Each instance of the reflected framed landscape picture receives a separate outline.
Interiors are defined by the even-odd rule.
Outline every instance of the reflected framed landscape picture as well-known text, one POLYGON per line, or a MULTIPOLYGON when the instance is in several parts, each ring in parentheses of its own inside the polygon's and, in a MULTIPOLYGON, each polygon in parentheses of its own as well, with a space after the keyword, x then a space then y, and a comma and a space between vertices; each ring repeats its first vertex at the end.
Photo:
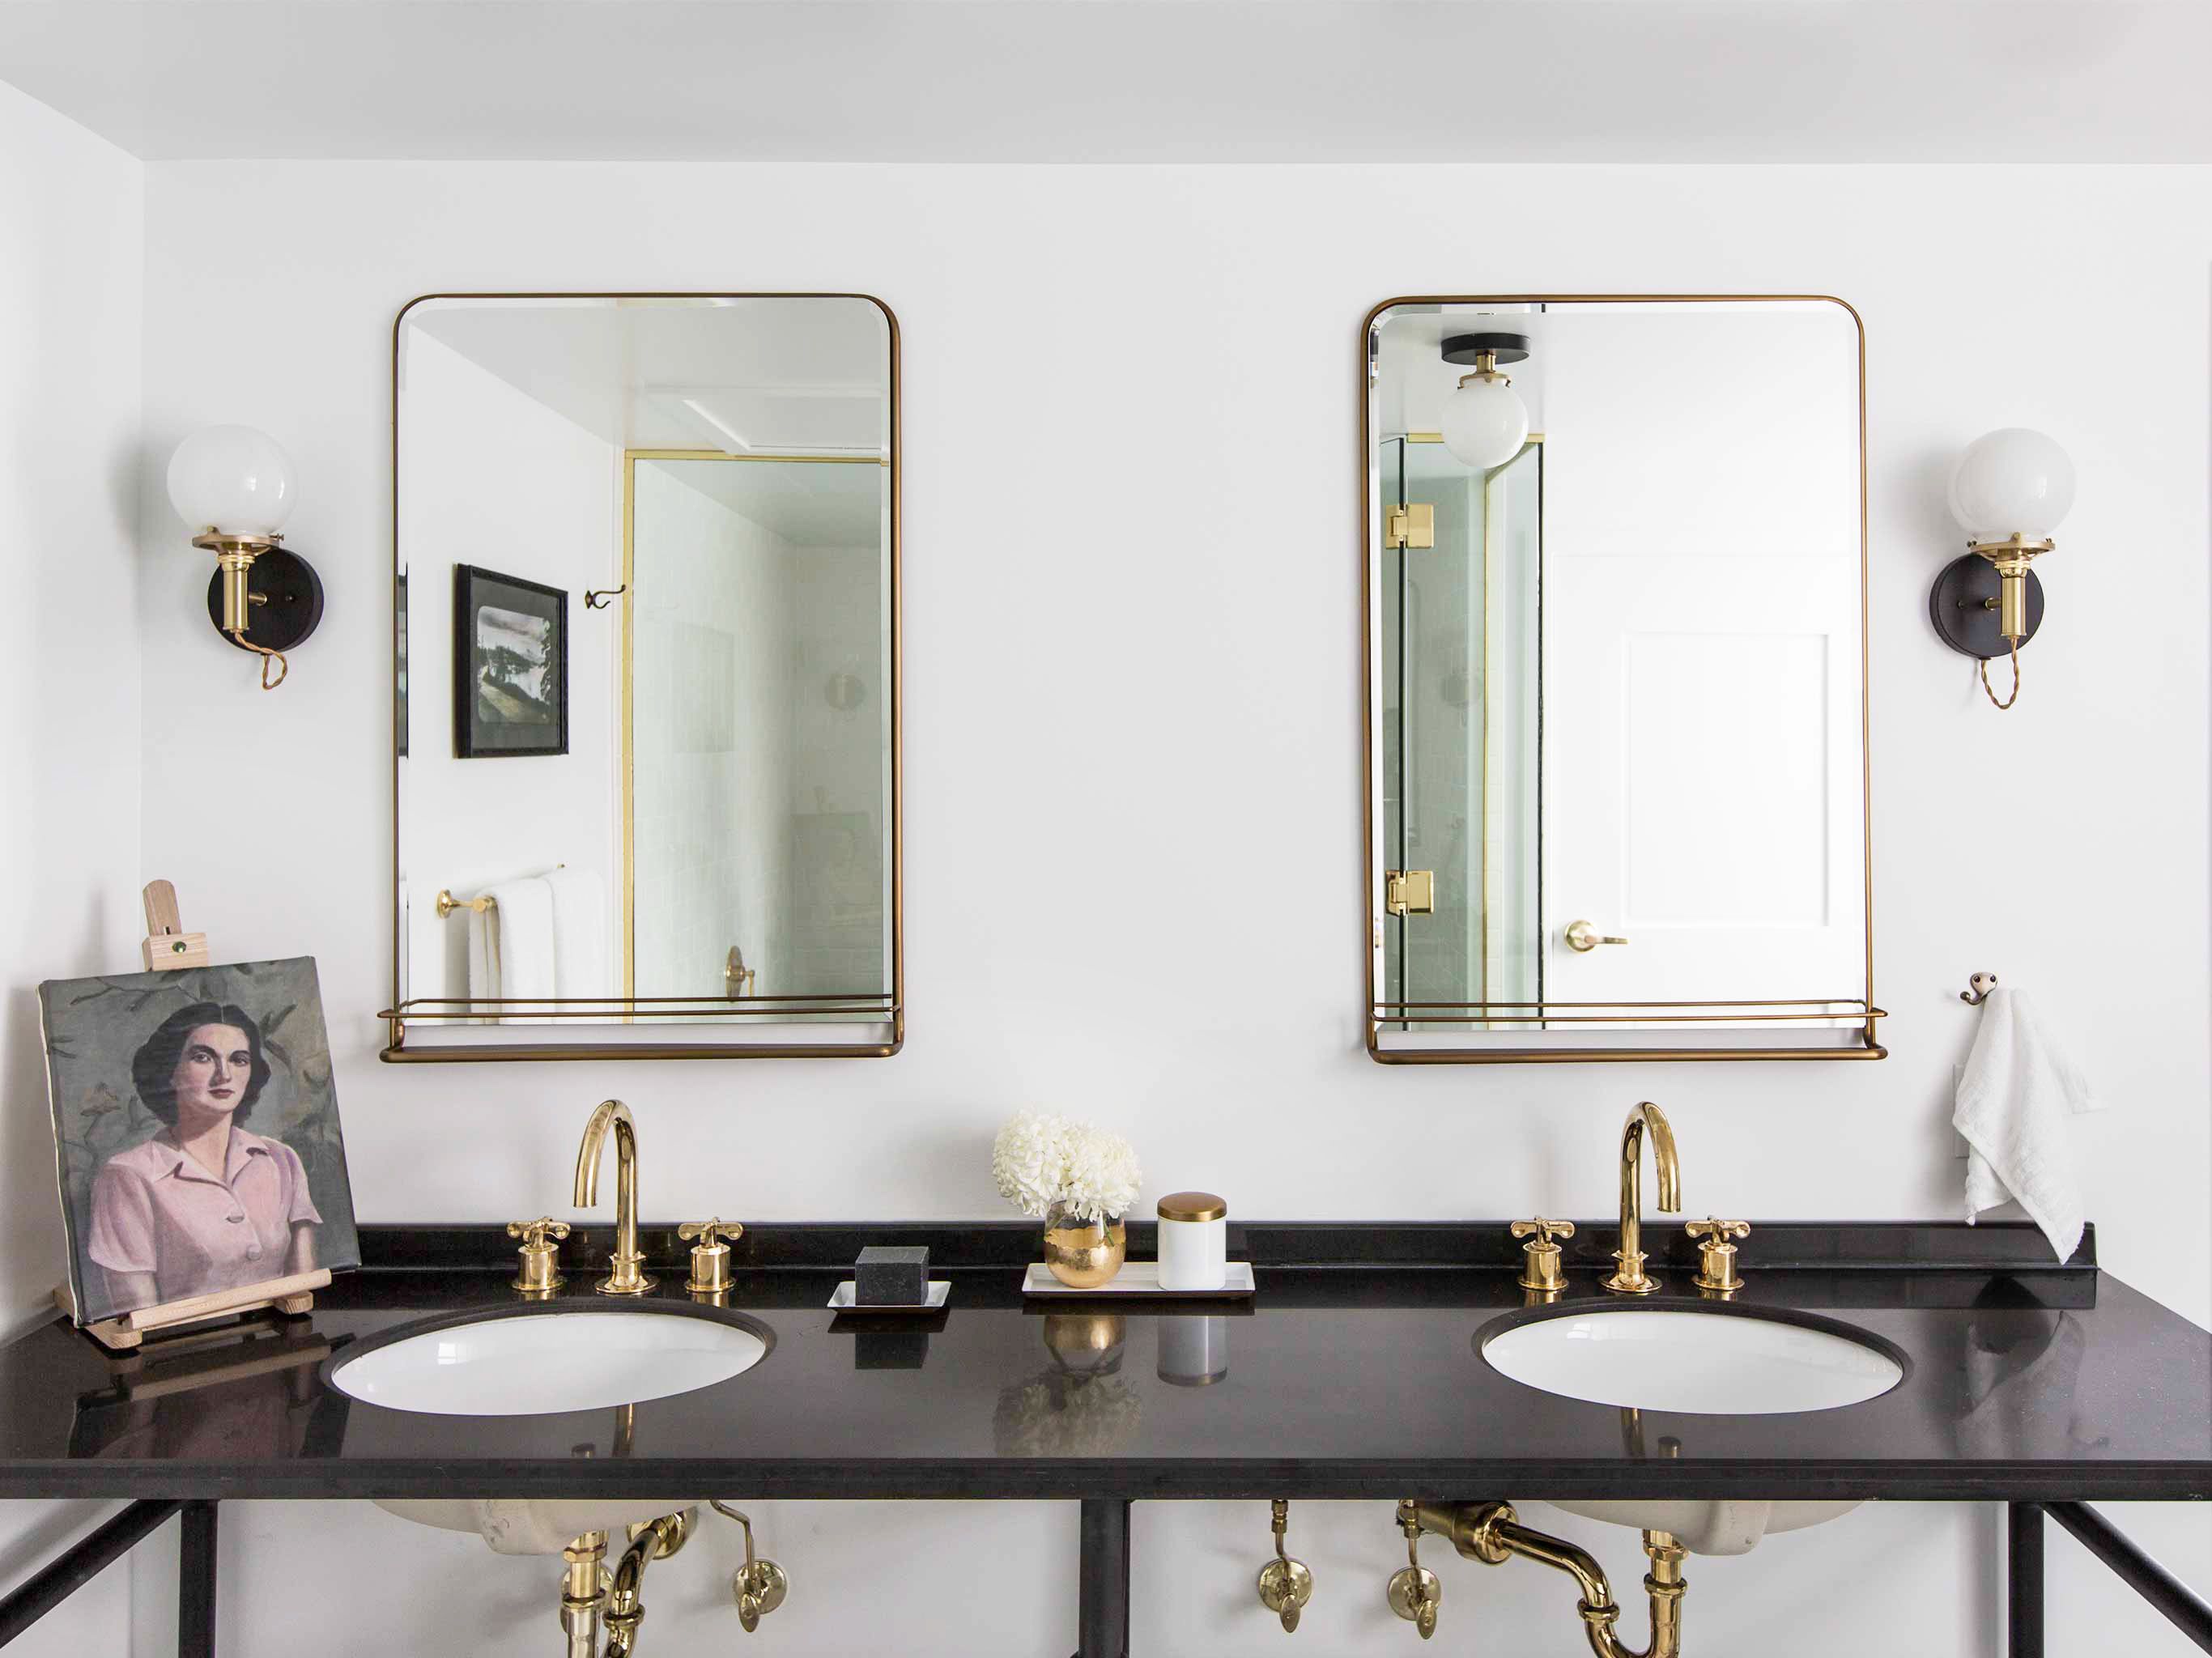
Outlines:
POLYGON ((459 758, 567 754, 568 745, 567 593, 561 589, 468 565, 456 565, 453 603, 455 756, 459 758))
POLYGON ((87 1323, 283 1279, 308 1271, 358 1266, 359 1248, 315 962, 302 958, 43 982, 39 995, 76 1321, 87 1323))

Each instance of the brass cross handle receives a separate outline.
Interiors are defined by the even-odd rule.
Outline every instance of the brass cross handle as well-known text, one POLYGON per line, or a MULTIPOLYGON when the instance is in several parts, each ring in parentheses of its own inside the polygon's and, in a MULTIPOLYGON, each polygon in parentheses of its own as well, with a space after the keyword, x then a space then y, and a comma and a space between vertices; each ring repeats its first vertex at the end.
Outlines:
POLYGON ((1709 1217, 1705 1220, 1687 1223, 1685 1232, 1699 1242, 1700 1266, 1693 1282, 1700 1291, 1728 1293, 1741 1289, 1743 1282, 1735 1269, 1737 1248, 1730 1240, 1748 1237, 1751 1229, 1747 1222, 1709 1217))
POLYGON ((542 1216, 529 1222, 510 1222, 505 1229, 508 1236, 523 1240, 523 1248, 540 1251, 550 1247, 549 1241, 566 1240, 571 1230, 568 1223, 542 1216))
POLYGON ((743 1235, 744 1228, 740 1223, 725 1223, 716 1216, 703 1223, 686 1223, 679 1224, 678 1230, 679 1239, 697 1241, 697 1248, 703 1249, 715 1247, 718 1240, 734 1241, 743 1235))
POLYGON ((686 1288, 696 1294, 720 1295, 731 1286, 731 1253, 726 1243, 742 1236, 744 1228, 739 1223, 724 1223, 716 1216, 705 1222, 679 1224, 678 1238, 695 1241, 691 1254, 691 1272, 686 1288))
POLYGON ((522 1240, 520 1270, 511 1287, 533 1298, 543 1299, 565 1285, 557 1268, 556 1242, 570 1235, 570 1224, 543 1216, 532 1220, 509 1223, 505 1230, 509 1236, 522 1240))
POLYGON ((1574 1236, 1577 1229, 1571 1221, 1559 1221, 1539 1216, 1531 1219, 1513 1221, 1510 1228, 1511 1236, 1529 1240, 1524 1245, 1524 1266, 1519 1282, 1524 1289, 1550 1293, 1565 1289, 1562 1253, 1556 1239, 1574 1236))
POLYGON ((1553 1220, 1540 1216, 1527 1220, 1517 1220, 1510 1224, 1510 1235, 1517 1238, 1527 1238, 1533 1234, 1536 1240, 1535 1248, 1543 1248, 1551 1247, 1553 1239, 1576 1236, 1576 1225, 1571 1221, 1553 1220))

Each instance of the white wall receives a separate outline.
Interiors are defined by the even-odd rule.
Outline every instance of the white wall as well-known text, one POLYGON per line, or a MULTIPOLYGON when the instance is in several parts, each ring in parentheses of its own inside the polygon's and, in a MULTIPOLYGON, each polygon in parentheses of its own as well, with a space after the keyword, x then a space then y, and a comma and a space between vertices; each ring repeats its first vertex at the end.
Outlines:
MULTIPOLYGON (((581 603, 587 588, 618 586, 617 455, 607 442, 491 374, 421 328, 404 335, 409 418, 403 427, 401 510, 409 523, 410 707, 405 810, 410 999, 468 996, 467 915, 438 916, 434 897, 443 888, 466 900, 497 879, 540 872, 559 864, 596 872, 605 892, 617 892, 616 819, 608 804, 617 771, 612 698, 615 624, 581 603), (454 568, 462 563, 559 588, 568 594, 568 748, 566 754, 458 758, 454 744, 453 647, 454 568)), ((295 531, 292 543, 329 579, 320 549, 295 531)))
MULTIPOLYGON (((9 593, 0 612, 0 1334, 10 1335, 47 1300, 66 1266, 34 986, 42 979, 137 969, 143 918, 137 896, 139 668, 134 635, 144 170, 133 158, 3 84, 0 88, 0 549, 9 593)), ((100 1578, 44 1620, 19 1648, 34 1654, 114 1650, 128 1620, 127 1573, 100 1578)), ((0 1592, 14 1588, 107 1504, 0 1503, 0 1592)), ((212 563, 185 548, 176 566, 204 585, 212 563)))
MULTIPOLYGON (((361 1212, 369 1220, 503 1219, 556 1206, 586 1108, 617 1092, 639 1113, 653 1217, 737 1211, 747 1219, 992 1215, 985 1139, 1012 1105, 1046 1102, 1125 1126, 1157 1190, 1218 1186, 1249 1217, 1601 1214, 1623 1109, 1651 1096, 1673 1114, 1693 1206, 1807 1218, 1950 1215, 1959 1198, 1943 1099, 1971 1029, 1955 991, 1979 967, 2037 990, 2117 1110, 2077 1127, 2110 1267, 2202 1321, 2212 1313, 2207 1034, 2207 300, 2212 178, 2204 168, 921 168, 194 163, 150 169, 145 369, 150 448, 212 417, 249 419, 285 436, 304 482, 295 537, 325 576, 330 612, 281 693, 264 697, 203 620, 191 562, 149 545, 143 718, 145 859, 219 925, 226 955, 319 954, 361 1212), (426 288, 732 287, 872 289, 899 312, 905 346, 908 1048, 891 1062, 380 1068, 373 1060, 387 976, 388 325, 400 303, 426 288), (1875 988, 1895 1056, 1883 1066, 1382 1070, 1360 1055, 1356 323, 1390 294, 1481 290, 1834 291, 1864 311, 1871 343, 1875 988), (1924 621, 1926 585, 1960 541, 1942 506, 1943 468, 1972 435, 2011 422, 2050 429, 2077 458, 2082 499, 2045 573, 2051 607, 2017 709, 2000 716, 1924 621), (180 810, 210 732, 284 761, 278 783, 233 826, 180 810), (2020 260, 1992 259, 2025 223, 2053 228, 2020 260)), ((1758 1651, 1785 1619, 1808 1654, 1995 1652, 2002 1558, 1990 1509, 1885 1508, 1698 1571, 1700 1654, 1758 1651), (1837 1582, 1883 1587, 1815 1621, 1801 1606, 1837 1582)), ((1282 1652, 1280 1633, 1247 1595, 1267 1541, 1263 1506, 1145 1510, 1138 1576, 1147 1651, 1282 1652)), ((301 1618, 390 1651, 395 1614, 427 1645, 442 1608, 398 1615, 343 1553, 397 1523, 361 1510, 323 1530, 254 1534, 266 1598, 227 1600, 240 1653, 289 1650, 301 1618)), ((1301 1641, 1381 1652, 1411 1638, 1374 1614, 1392 1545, 1384 1504, 1314 1507, 1299 1539, 1325 1586, 1301 1641)), ((949 1639, 969 1599, 932 1622, 917 1598, 864 1594, 855 1564, 815 1559, 821 1510, 772 1504, 769 1540, 807 1588, 844 1612, 815 1652, 949 1639)), ((1030 1599, 1034 1653, 1068 1645, 1065 1525, 1006 1509, 942 1563, 1030 1599)), ((1453 1564, 1446 1616, 1482 1608, 1492 1639, 1571 1643, 1556 1583, 1453 1564)), ((2054 1543, 2054 1644, 2160 1640, 2130 1595, 2054 1543)), ((449 1539, 457 1581, 506 1586, 544 1637, 548 1576, 449 1539)), ((2203 1586, 2212 1569, 2202 1530, 2129 1515, 2203 1586)), ((136 921, 113 915, 102 947, 125 952, 136 921)), ((1592 1537, 1626 1576, 1632 1538, 1592 1537)))

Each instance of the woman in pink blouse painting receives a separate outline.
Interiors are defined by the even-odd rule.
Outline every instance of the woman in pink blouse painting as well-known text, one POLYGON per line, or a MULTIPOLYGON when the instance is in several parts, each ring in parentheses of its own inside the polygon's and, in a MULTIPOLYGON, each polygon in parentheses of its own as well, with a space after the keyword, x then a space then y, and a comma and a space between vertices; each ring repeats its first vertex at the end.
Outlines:
POLYGON ((137 1050, 131 1063, 136 1092, 163 1128, 150 1139, 105 1161, 94 1181, 88 1254, 104 1271, 118 1312, 159 1305, 313 1270, 315 1229, 321 1224, 300 1157, 283 1141, 252 1133, 241 1125, 271 1076, 258 1025, 240 1007, 210 1002, 187 1006, 167 1018, 137 1050))

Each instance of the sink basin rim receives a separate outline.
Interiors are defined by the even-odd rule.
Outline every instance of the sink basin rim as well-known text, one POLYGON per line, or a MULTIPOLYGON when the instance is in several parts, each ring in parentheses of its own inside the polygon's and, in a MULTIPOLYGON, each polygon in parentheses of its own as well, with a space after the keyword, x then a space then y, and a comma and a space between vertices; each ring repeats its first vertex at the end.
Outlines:
POLYGON ((762 1351, 739 1370, 718 1380, 625 1402, 641 1405, 720 1385, 757 1369, 771 1357, 777 1341, 774 1327, 750 1315, 727 1308, 647 1297, 637 1300, 568 1294, 544 1302, 490 1304, 438 1313, 386 1328, 343 1346, 319 1366, 319 1383, 357 1406, 461 1418, 494 1415, 546 1416, 586 1413, 610 1408, 604 1405, 586 1405, 551 1411, 498 1412, 429 1412, 366 1397, 350 1391, 337 1380, 343 1370, 365 1356, 440 1331, 522 1319, 582 1315, 696 1319, 740 1331, 760 1342, 762 1351))
POLYGON ((1915 1368, 1911 1356, 1896 1343, 1862 1326, 1792 1308, 1712 1300, 1675 1294, 1632 1298, 1609 1296, 1570 1299, 1546 1306, 1519 1309, 1487 1321, 1475 1331, 1470 1341, 1477 1359, 1498 1379, 1558 1400, 1611 1412, 1631 1407, 1556 1391, 1510 1375, 1488 1359, 1487 1348, 1495 1339, 1516 1330, 1561 1320, 1660 1312, 1735 1319, 1793 1327, 1863 1347, 1897 1367, 1898 1376, 1880 1391, 1849 1403, 1798 1410, 1758 1412, 1725 1410, 1705 1412, 1650 1406, 1633 1406, 1652 1415, 1737 1417, 1749 1415, 1822 1413, 1872 1403, 1898 1392, 1911 1380, 1915 1368))

